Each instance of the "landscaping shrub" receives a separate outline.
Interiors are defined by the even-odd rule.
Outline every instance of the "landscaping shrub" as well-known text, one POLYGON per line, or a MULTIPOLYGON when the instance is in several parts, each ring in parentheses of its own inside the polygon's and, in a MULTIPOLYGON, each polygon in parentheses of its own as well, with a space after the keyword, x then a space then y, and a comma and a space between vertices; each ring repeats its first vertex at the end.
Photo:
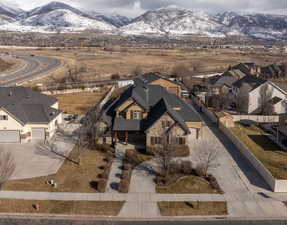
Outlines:
MULTIPOLYGON (((173 155, 173 157, 186 157, 190 155, 190 150, 188 146, 186 145, 176 145, 174 149, 175 149, 173 155)), ((157 151, 158 148, 156 147, 147 147, 146 149, 146 153, 150 155, 155 155, 157 151)))
POLYGON ((190 155, 190 150, 188 146, 186 145, 177 145, 175 149, 176 149, 175 152, 175 157, 186 157, 190 155))
POLYGON ((224 192, 221 188, 217 181, 217 180, 213 175, 209 174, 206 178, 206 179, 210 184, 212 188, 218 191, 218 193, 223 194, 224 194, 224 192))
POLYGON ((190 175, 192 174, 194 170, 193 171, 192 163, 189 161, 182 161, 181 164, 181 172, 186 175, 190 175))
POLYGON ((103 193, 105 192, 107 181, 107 179, 100 179, 97 184, 97 188, 98 192, 103 193))
POLYGON ((166 181, 165 177, 161 176, 156 176, 154 180, 155 184, 159 186, 163 186, 166 185, 166 181))
POLYGON ((119 192, 124 193, 128 193, 129 187, 129 183, 130 183, 127 179, 123 179, 120 181, 119 188, 119 192))
POLYGON ((123 175, 123 179, 129 180, 131 176, 131 170, 123 170, 122 177, 123 175))
POLYGON ((90 183, 90 187, 96 190, 97 190, 98 184, 98 182, 96 181, 91 181, 90 183))
POLYGON ((202 165, 197 165, 195 169, 195 175, 197 175, 197 176, 205 178, 205 174, 204 169, 202 165))
POLYGON ((131 170, 132 168, 132 164, 128 163, 124 163, 123 165, 123 169, 126 170, 131 170))
POLYGON ((170 173, 173 174, 177 174, 181 173, 182 169, 182 165, 181 162, 175 161, 177 162, 172 162, 170 165, 170 173))
POLYGON ((106 153, 114 153, 114 150, 110 145, 106 144, 97 144, 95 147, 96 150, 106 153))

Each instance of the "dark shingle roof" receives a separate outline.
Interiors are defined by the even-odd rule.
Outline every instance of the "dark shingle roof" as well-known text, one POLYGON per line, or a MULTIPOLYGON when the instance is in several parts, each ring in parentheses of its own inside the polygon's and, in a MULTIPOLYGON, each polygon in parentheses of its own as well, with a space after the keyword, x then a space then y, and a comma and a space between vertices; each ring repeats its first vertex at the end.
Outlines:
POLYGON ((112 124, 113 122, 113 129, 120 130, 137 130, 139 129, 143 131, 147 129, 159 118, 165 113, 168 113, 188 134, 189 130, 185 123, 186 121, 201 122, 201 118, 194 108, 186 103, 181 99, 175 95, 170 93, 164 88, 160 86, 156 85, 144 85, 139 83, 135 86, 132 86, 127 90, 114 102, 107 109, 104 114, 103 119, 110 122, 112 124), (143 122, 138 124, 137 122, 132 120, 129 123, 127 120, 123 119, 113 119, 115 116, 115 110, 130 98, 133 99, 136 103, 140 105, 148 114, 148 118, 143 122))
POLYGON ((243 83, 248 84, 251 88, 251 90, 253 90, 260 86, 266 82, 267 82, 267 81, 257 77, 253 75, 248 75, 250 76, 246 76, 239 80, 234 83, 233 86, 238 87, 236 88, 240 88, 243 84, 243 83))
POLYGON ((57 99, 53 97, 44 95, 44 94, 35 91, 29 88, 21 87, 0 87, 0 95, 1 99, 0 103, 0 107, 12 116, 17 120, 23 124, 32 123, 48 123, 61 113, 60 111, 50 107, 57 102, 57 99))
POLYGON ((162 79, 166 80, 180 86, 183 88, 182 86, 183 86, 180 82, 176 80, 172 80, 170 79, 165 75, 157 73, 146 73, 148 74, 144 74, 138 77, 134 80, 136 84, 141 84, 141 85, 145 84, 146 85, 152 83, 152 82, 157 80, 162 79))
POLYGON ((221 86, 226 85, 230 87, 231 87, 233 83, 237 81, 238 79, 237 77, 232 75, 229 70, 223 74, 224 75, 214 77, 209 80, 209 82, 212 86, 217 87, 223 87, 221 86))
POLYGON ((141 129, 141 121, 139 120, 129 120, 122 118, 115 118, 113 126, 113 130, 116 131, 140 131, 141 129))

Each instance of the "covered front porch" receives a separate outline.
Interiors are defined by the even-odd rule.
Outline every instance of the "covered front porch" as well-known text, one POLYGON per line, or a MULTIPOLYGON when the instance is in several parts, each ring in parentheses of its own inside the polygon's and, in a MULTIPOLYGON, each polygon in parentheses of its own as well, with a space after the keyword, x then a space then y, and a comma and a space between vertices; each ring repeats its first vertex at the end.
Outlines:
POLYGON ((129 144, 134 146, 137 148, 145 148, 146 144, 146 134, 139 131, 114 131, 113 134, 113 140, 114 144, 121 143, 127 145, 129 144))

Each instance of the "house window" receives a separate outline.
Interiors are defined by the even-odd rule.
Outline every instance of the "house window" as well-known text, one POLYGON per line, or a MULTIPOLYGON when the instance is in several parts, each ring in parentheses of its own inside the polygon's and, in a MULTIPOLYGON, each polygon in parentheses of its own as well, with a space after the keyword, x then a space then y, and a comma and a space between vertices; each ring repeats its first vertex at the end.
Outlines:
POLYGON ((162 127, 165 128, 169 128, 171 125, 171 121, 165 120, 163 120, 162 123, 162 127))
POLYGON ((140 120, 141 118, 141 111, 135 110, 137 111, 132 111, 132 115, 134 116, 132 116, 134 120, 140 120))
POLYGON ((6 115, 0 115, 0 120, 8 120, 8 116, 6 115))
POLYGON ((162 137, 151 137, 151 145, 157 145, 162 143, 162 137))
POLYGON ((186 143, 186 139, 183 137, 176 137, 176 144, 181 145, 185 145, 186 143))
POLYGON ((121 112, 119 113, 121 114, 119 114, 121 118, 122 118, 126 119, 127 117, 127 113, 123 111, 121 112))

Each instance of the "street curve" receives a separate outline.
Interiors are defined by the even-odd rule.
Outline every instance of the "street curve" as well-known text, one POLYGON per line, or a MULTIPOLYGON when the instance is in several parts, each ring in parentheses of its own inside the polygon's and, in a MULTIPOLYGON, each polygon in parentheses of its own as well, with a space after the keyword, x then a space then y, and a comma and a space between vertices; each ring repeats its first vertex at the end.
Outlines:
POLYGON ((40 77, 49 72, 51 72, 61 66, 61 61, 57 59, 43 56, 33 55, 16 55, 17 58, 25 63, 25 66, 21 69, 15 72, 10 73, 6 73, 0 74, 0 86, 4 87, 7 86, 13 86, 18 85, 26 81, 32 80, 38 77, 40 77))

